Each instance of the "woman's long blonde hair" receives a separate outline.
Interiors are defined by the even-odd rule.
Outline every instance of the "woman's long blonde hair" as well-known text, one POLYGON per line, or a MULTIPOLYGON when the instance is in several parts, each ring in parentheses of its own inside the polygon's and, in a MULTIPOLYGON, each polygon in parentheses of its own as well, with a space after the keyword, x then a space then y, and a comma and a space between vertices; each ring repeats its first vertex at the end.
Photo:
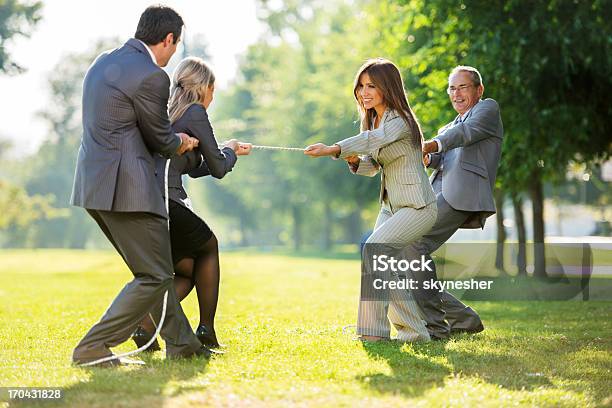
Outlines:
POLYGON ((192 104, 198 103, 209 90, 209 86, 215 83, 215 77, 208 65, 201 58, 195 57, 189 57, 182 60, 177 67, 173 76, 173 83, 171 89, 169 105, 169 116, 172 123, 179 119, 192 104))
POLYGON ((394 63, 384 58, 368 59, 360 68, 356 75, 354 83, 354 94, 357 104, 357 108, 361 118, 361 131, 371 129, 377 115, 376 111, 373 108, 366 110, 358 94, 358 89, 361 77, 364 73, 368 74, 373 84, 379 89, 383 96, 383 101, 389 109, 395 110, 402 118, 406 123, 411 132, 415 143, 422 147, 423 141, 422 131, 414 113, 410 107, 404 87, 400 71, 394 63))

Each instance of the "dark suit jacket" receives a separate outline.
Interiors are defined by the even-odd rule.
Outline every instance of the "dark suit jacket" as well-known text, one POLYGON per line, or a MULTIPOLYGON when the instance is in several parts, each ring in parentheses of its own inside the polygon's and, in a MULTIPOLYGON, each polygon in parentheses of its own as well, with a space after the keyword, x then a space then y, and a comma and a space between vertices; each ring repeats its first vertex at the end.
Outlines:
POLYGON ((102 53, 89 68, 84 79, 82 108, 83 133, 77 161, 71 204, 89 209, 124 212, 148 212, 167 217, 165 205, 155 178, 154 159, 153 153, 157 152, 166 157, 172 156, 180 145, 180 138, 172 132, 167 113, 170 80, 165 72, 154 63, 144 45, 136 39, 130 39, 122 47, 102 53))
MULTIPOLYGON (((198 149, 172 158, 168 170, 168 190, 170 199, 189 208, 188 197, 182 183, 182 174, 188 174, 194 178, 210 175, 219 179, 223 178, 227 173, 231 171, 237 160, 235 152, 229 147, 219 149, 216 139, 205 108, 200 104, 193 104, 185 112, 173 125, 173 129, 177 132, 182 132, 199 139, 198 149)), ((160 189, 164 192, 165 165, 167 160, 158 156, 156 160, 156 173, 160 189)))

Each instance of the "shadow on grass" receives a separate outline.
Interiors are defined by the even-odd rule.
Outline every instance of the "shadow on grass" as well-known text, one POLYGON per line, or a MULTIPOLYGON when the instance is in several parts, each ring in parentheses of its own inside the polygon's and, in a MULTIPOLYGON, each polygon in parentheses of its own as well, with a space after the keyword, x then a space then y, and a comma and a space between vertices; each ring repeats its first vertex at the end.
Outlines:
POLYGON ((566 311, 559 311, 557 315, 550 315, 555 309, 542 309, 534 311, 532 303, 513 307, 511 316, 498 311, 487 317, 501 330, 490 329, 490 335, 483 333, 474 335, 466 334, 454 336, 448 341, 412 344, 397 342, 364 343, 363 346, 369 357, 386 361, 391 370, 390 374, 375 373, 357 378, 367 386, 381 393, 400 394, 410 398, 419 397, 432 388, 442 387, 447 376, 452 375, 476 377, 487 383, 499 385, 506 389, 521 391, 536 391, 540 388, 557 387, 559 379, 565 384, 562 388, 580 393, 587 392, 600 401, 609 396, 605 378, 609 368, 610 342, 595 331, 589 331, 589 338, 584 337, 589 326, 566 327, 575 316, 568 316, 566 311), (542 315, 545 310, 549 314, 545 320, 542 315))
POLYGON ((518 390, 531 390, 539 387, 551 385, 550 379, 541 373, 542 367, 533 364, 528 356, 518 360, 514 356, 478 351, 477 348, 472 352, 449 350, 445 347, 449 342, 438 342, 408 346, 400 342, 392 341, 384 343, 364 343, 364 347, 369 356, 378 359, 385 359, 392 371, 390 375, 380 374, 370 375, 360 379, 379 392, 395 394, 399 393, 411 398, 420 396, 429 389, 443 386, 445 378, 449 375, 460 373, 467 376, 476 376, 487 382, 498 384, 506 388, 518 390))
POLYGON ((81 368, 89 373, 89 379, 84 382, 80 382, 64 389, 64 402, 70 406, 162 406, 166 398, 172 397, 195 390, 202 390, 204 385, 180 384, 206 372, 209 361, 203 357, 173 360, 161 359, 148 355, 139 355, 146 364, 145 366, 131 366, 115 368, 81 368))
POLYGON ((421 354, 409 354, 403 350, 405 344, 394 341, 389 342, 363 343, 363 347, 371 358, 386 360, 392 370, 391 374, 373 373, 356 378, 381 393, 400 394, 410 397, 416 397, 422 395, 428 388, 442 386, 445 377, 450 373, 450 369, 441 362, 421 354))

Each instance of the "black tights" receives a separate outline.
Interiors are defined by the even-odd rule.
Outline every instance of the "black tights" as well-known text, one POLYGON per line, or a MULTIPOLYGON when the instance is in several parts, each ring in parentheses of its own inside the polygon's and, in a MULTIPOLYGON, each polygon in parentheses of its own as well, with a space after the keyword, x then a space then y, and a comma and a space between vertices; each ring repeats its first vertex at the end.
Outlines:
MULTIPOLYGON (((176 292, 176 296, 179 302, 183 300, 191 291, 195 285, 199 307, 199 325, 205 325, 209 330, 214 331, 214 319, 217 306, 219 289, 220 273, 218 243, 214 233, 211 238, 196 251, 197 254, 195 258, 183 258, 174 265, 174 287, 176 292)), ((141 323, 142 327, 149 332, 154 332, 155 327, 148 314, 141 323)))

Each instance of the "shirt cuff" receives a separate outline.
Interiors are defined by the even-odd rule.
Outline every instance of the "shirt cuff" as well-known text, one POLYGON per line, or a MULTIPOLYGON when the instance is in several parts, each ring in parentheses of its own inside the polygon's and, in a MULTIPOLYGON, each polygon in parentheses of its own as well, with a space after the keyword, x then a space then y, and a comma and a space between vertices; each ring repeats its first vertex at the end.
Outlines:
POLYGON ((225 154, 231 157, 237 158, 237 155, 235 151, 230 147, 226 147, 228 146, 221 148, 220 150, 225 154))
POLYGON ((178 133, 174 133, 177 139, 178 139, 178 143, 175 149, 174 150, 174 154, 176 155, 181 147, 183 143, 183 139, 180 137, 178 133))
POLYGON ((437 142, 438 150, 437 148, 437 153, 443 152, 442 151, 442 144, 440 140, 441 139, 436 138, 432 139, 435 140, 437 142))
MULTIPOLYGON (((342 140, 335 143, 333 144, 340 147, 340 153, 338 153, 336 157, 339 158, 343 159, 348 156, 344 153, 349 151, 343 146, 344 144, 344 140, 342 140)), ((333 155, 332 157, 334 157, 333 155)))
POLYGON ((340 158, 340 153, 341 155, 342 150, 341 146, 338 144, 336 143, 331 146, 338 146, 340 149, 340 151, 336 154, 331 157, 336 160, 340 158))

